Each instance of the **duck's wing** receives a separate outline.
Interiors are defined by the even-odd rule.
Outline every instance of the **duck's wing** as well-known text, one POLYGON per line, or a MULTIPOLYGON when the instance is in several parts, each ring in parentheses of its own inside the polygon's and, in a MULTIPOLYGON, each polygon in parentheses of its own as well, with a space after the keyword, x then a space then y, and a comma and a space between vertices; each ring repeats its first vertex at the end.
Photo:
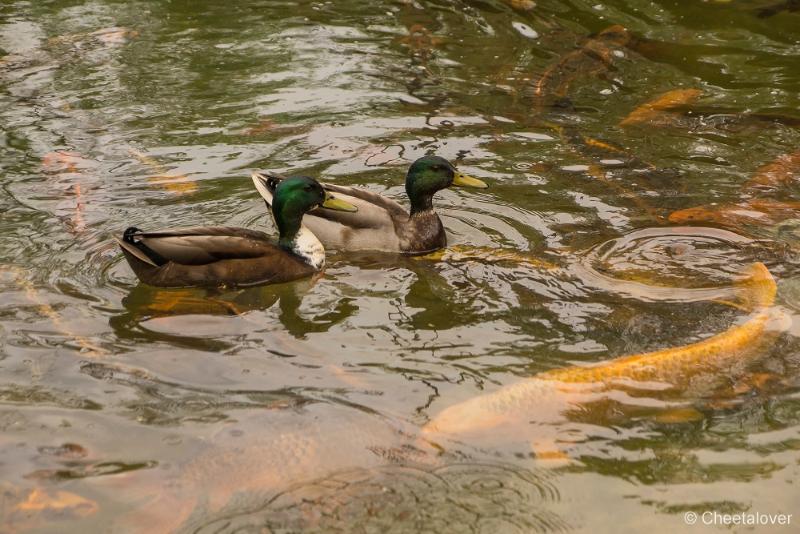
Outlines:
MULTIPOLYGON (((304 223, 311 228, 329 221, 354 229, 393 229, 399 222, 407 220, 409 216, 405 209, 395 201, 383 196, 361 188, 335 185, 323 183, 323 187, 337 198, 352 204, 358 208, 356 212, 347 212, 317 208, 307 213, 304 219, 304 223)), ((267 171, 253 173, 252 178, 257 190, 269 207, 271 207, 275 188, 285 177, 276 173, 267 171)))
POLYGON ((324 188, 336 197, 352 203, 358 208, 358 212, 338 212, 330 210, 318 209, 311 212, 313 215, 338 221, 343 221, 342 215, 347 215, 356 220, 385 220, 387 215, 392 219, 408 219, 408 213, 400 204, 389 198, 362 188, 335 185, 331 184, 323 184, 324 188))
POLYGON ((183 265, 205 265, 223 260, 260 258, 286 253, 277 244, 273 243, 266 234, 257 231, 234 227, 193 227, 151 232, 142 232, 134 228, 126 230, 122 239, 117 239, 121 247, 139 259, 155 267, 171 262, 183 265))

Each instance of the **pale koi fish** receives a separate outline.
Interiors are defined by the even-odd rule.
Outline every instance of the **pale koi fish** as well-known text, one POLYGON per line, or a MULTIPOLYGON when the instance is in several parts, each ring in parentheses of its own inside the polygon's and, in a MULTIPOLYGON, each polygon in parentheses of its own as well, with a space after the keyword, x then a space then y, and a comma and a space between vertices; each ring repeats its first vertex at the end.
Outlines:
POLYGON ((463 438, 470 435, 481 437, 490 434, 503 438, 507 436, 497 431, 501 426, 511 432, 526 431, 523 427, 535 425, 537 438, 547 431, 548 423, 566 421, 566 413, 584 403, 598 401, 607 396, 608 386, 620 382, 638 382, 651 387, 656 383, 677 388, 685 388, 696 375, 711 373, 750 362, 778 336, 773 324, 780 314, 773 307, 777 284, 763 263, 756 263, 747 270, 747 277, 739 283, 749 308, 755 310, 748 321, 702 341, 678 347, 618 358, 598 365, 588 366, 574 366, 541 373, 488 394, 479 396, 447 408, 431 420, 422 430, 427 437, 443 436, 463 438))

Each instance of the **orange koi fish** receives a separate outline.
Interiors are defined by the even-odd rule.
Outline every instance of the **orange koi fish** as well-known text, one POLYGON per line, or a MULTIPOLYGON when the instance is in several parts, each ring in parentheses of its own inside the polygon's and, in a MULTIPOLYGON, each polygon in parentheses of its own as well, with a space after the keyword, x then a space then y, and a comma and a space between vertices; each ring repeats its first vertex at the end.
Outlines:
POLYGON ((477 247, 462 245, 456 245, 421 256, 415 256, 414 259, 424 260, 458 262, 477 261, 484 263, 508 263, 520 265, 526 265, 538 269, 553 270, 558 269, 557 265, 514 250, 488 247, 477 247))
POLYGON ((773 320, 779 316, 773 305, 776 292, 776 282, 763 263, 757 263, 748 268, 746 278, 738 283, 748 305, 754 312, 748 321, 702 341, 683 346, 619 358, 594 366, 575 366, 544 372, 488 394, 479 396, 447 408, 430 421, 423 429, 423 433, 429 435, 460 435, 485 432, 502 425, 518 428, 534 420, 541 422, 563 420, 565 412, 583 401, 598 399, 597 390, 621 380, 664 383, 678 387, 687 385, 692 378, 702 373, 710 373, 749 361, 777 337, 777 330, 771 330, 773 320))
MULTIPOLYGON (((96 163, 77 152, 63 151, 53 151, 44 155, 42 159, 42 167, 45 172, 56 176, 61 180, 71 182, 71 192, 74 197, 74 202, 69 202, 68 212, 74 210, 74 214, 68 218, 67 222, 71 231, 79 233, 85 230, 86 225, 84 215, 86 204, 83 194, 86 188, 82 187, 82 179, 86 179, 83 171, 92 168, 96 163)), ((58 210, 63 209, 60 203, 58 210)))
POLYGON ((130 148, 129 154, 158 174, 148 178, 148 182, 174 194, 181 195, 195 192, 198 188, 197 183, 184 174, 179 175, 173 174, 163 165, 153 158, 137 150, 130 148))
POLYGON ((514 9, 522 11, 530 11, 534 9, 536 5, 534 1, 530 0, 504 0, 504 2, 514 9))
POLYGON ((706 205, 689 208, 673 212, 669 216, 669 221, 676 224, 697 223, 714 223, 724 226, 737 228, 747 225, 767 226, 776 224, 789 218, 796 217, 800 214, 800 202, 794 201, 787 202, 767 199, 753 199, 739 203, 717 206, 706 205))
POLYGON ((65 491, 50 491, 37 488, 29 490, 26 495, 21 489, 6 487, 3 492, 5 499, 0 499, 0 528, 4 532, 15 532, 40 528, 49 523, 55 527, 55 522, 86 517, 95 514, 98 510, 98 504, 73 493, 65 491), (18 501, 13 506, 9 505, 14 501, 18 501))
POLYGON ((747 181, 744 185, 745 190, 750 189, 774 189, 783 186, 787 186, 796 181, 800 181, 800 149, 798 151, 780 156, 775 160, 759 168, 751 179, 747 181))
POLYGON ((413 24, 408 29, 408 35, 399 39, 400 42, 411 50, 416 53, 422 53, 426 55, 431 53, 432 49, 436 48, 444 42, 443 38, 433 35, 428 28, 421 24, 413 24))
POLYGON ((632 39, 630 32, 621 25, 614 25, 602 31, 594 38, 586 42, 583 47, 566 55, 545 70, 541 77, 536 81, 533 87, 533 96, 538 101, 550 97, 562 98, 566 96, 572 83, 580 76, 587 77, 592 77, 610 68, 616 51, 630 43, 632 39))
POLYGON ((0 269, 0 273, 7 272, 15 277, 15 283, 25 292, 26 296, 30 302, 37 306, 39 312, 49 318, 53 326, 61 333, 65 336, 71 338, 80 348, 81 356, 96 358, 103 357, 108 355, 108 351, 100 347, 84 336, 71 331, 64 322, 60 314, 48 303, 43 299, 38 291, 30 280, 28 280, 23 270, 17 267, 11 266, 7 266, 0 269))
POLYGON ((687 89, 676 89, 663 94, 643 104, 635 109, 619 123, 619 126, 624 127, 636 124, 669 124, 673 122, 673 118, 671 114, 665 113, 674 107, 687 104, 694 101, 702 95, 702 91, 694 88, 687 89))

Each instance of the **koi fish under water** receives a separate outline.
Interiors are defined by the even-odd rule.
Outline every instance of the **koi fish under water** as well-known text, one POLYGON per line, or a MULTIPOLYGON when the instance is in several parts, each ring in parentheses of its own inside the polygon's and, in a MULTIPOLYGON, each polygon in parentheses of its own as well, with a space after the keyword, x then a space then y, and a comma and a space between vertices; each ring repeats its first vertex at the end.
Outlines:
POLYGON ((771 226, 797 216, 800 212, 800 202, 794 201, 787 202, 767 199, 752 199, 735 204, 698 206, 676 211, 669 215, 669 221, 676 224, 699 223, 715 223, 722 226, 737 228, 748 225, 761 226, 771 226))
POLYGON ((623 56, 621 49, 630 43, 632 37, 629 31, 621 25, 614 25, 607 28, 585 43, 580 49, 570 52, 548 67, 533 85, 533 97, 538 105, 543 105, 547 99, 562 99, 568 95, 572 83, 580 77, 585 78, 590 78, 609 70, 613 64, 615 56, 623 56))
POLYGON ((614 394, 600 390, 619 381, 661 381, 681 388, 696 375, 711 373, 753 361, 763 346, 776 337, 768 327, 777 314, 773 306, 777 285, 766 267, 759 262, 748 269, 748 276, 739 283, 746 307, 754 311, 749 321, 703 341, 690 345, 616 359, 593 367, 570 367, 550 371, 455 405, 444 410, 422 429, 421 440, 416 425, 358 409, 354 410, 335 402, 311 402, 295 409, 243 411, 233 420, 204 440, 209 446, 184 464, 168 469, 149 469, 113 477, 102 477, 91 482, 102 492, 124 492, 128 501, 142 503, 135 511, 118 518, 117 528, 132 532, 170 532, 178 530, 198 530, 209 521, 236 510, 259 510, 283 489, 307 480, 321 479, 332 473, 375 467, 395 462, 433 467, 447 460, 440 456, 439 440, 453 437, 473 443, 472 439, 505 441, 515 439, 517 431, 532 431, 525 443, 535 447, 539 458, 547 458, 542 444, 552 444, 571 423, 570 410, 581 408, 579 404, 614 394))
POLYGON ((744 189, 772 190, 778 188, 787 186, 796 181, 800 181, 800 150, 791 153, 782 155, 773 161, 760 167, 755 173, 752 178, 744 184, 744 189))
POLYGON ((755 11, 757 18, 768 18, 783 12, 795 12, 800 11, 800 0, 785 0, 769 5, 755 11))
POLYGON ((581 410, 586 404, 608 399, 641 401, 618 391, 612 391, 610 386, 622 384, 631 387, 637 384, 643 389, 653 390, 657 385, 686 390, 695 378, 746 365, 752 362, 777 336, 779 330, 774 324, 781 315, 773 306, 777 284, 764 264, 756 263, 747 270, 747 277, 738 283, 747 306, 754 311, 748 321, 702 341, 682 346, 619 358, 594 366, 576 366, 544 372, 493 392, 473 398, 447 408, 433 418, 423 429, 423 434, 431 441, 443 438, 472 443, 504 443, 521 439, 529 443, 539 455, 542 443, 550 445, 563 437, 554 424, 566 422, 568 413, 581 410))
POLYGON ((157 174, 147 178, 149 183, 176 195, 180 195, 197 192, 198 188, 197 183, 184 174, 175 174, 171 172, 163 165, 153 158, 135 149, 131 148, 128 153, 157 174))
POLYGON ((623 127, 639 124, 656 125, 669 124, 673 122, 673 114, 669 111, 674 107, 687 104, 694 101, 702 95, 702 91, 695 88, 684 88, 673 90, 660 95, 657 97, 646 102, 635 109, 618 124, 623 127))

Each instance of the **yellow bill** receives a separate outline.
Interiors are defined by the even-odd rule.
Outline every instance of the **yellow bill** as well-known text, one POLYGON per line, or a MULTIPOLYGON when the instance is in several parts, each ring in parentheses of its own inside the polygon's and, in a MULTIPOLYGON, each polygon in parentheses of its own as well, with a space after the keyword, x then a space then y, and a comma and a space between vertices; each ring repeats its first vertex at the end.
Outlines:
POLYGON ((470 187, 483 189, 488 188, 487 184, 481 180, 470 176, 460 172, 456 172, 453 180, 452 185, 456 186, 465 187, 470 187))
POLYGON ((357 212, 359 208, 343 200, 335 198, 332 194, 326 192, 326 196, 325 200, 322 204, 323 208, 340 211, 351 212, 357 212))

